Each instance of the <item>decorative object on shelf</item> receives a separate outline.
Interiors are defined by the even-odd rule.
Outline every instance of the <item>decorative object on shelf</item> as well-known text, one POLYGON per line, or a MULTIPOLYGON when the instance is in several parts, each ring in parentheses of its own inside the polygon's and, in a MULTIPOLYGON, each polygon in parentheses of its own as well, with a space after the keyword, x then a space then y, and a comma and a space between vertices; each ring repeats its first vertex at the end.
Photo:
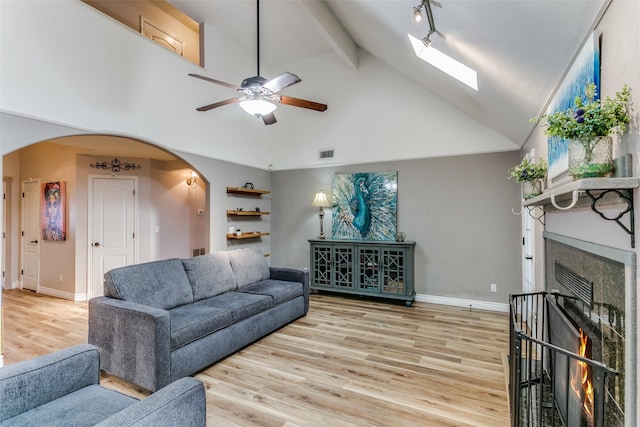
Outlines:
POLYGON ((246 182, 243 186, 243 188, 250 189, 254 189, 254 187, 253 183, 249 182, 246 182))
POLYGON ((584 95, 575 97, 573 107, 541 117, 545 120, 545 133, 550 136, 563 138, 569 140, 568 159, 569 174, 576 179, 584 178, 603 177, 610 175, 613 170, 612 153, 612 141, 611 134, 620 134, 624 132, 630 120, 629 110, 630 94, 628 86, 624 85, 621 91, 616 93, 613 99, 608 97, 603 101, 598 100, 597 87, 592 83, 585 86, 584 95))
POLYGON ((261 212, 260 208, 258 207, 257 207, 255 208, 255 212, 259 212, 257 213, 261 212))
POLYGON ((186 180, 187 185, 191 187, 192 188, 196 188, 197 186, 197 181, 198 175, 193 171, 192 170, 190 177, 189 176, 186 180))
POLYGON ((236 229, 236 234, 239 238, 242 234, 242 233, 240 229, 236 229))
POLYGON ((140 169, 142 166, 134 163, 124 163, 120 162, 116 157, 110 162, 98 162, 90 164, 90 167, 98 169, 103 170, 111 169, 112 172, 117 173, 122 171, 122 170, 126 171, 140 169))
POLYGON ((319 207, 318 213, 320 220, 320 233, 317 239, 323 239, 321 240, 327 239, 323 231, 323 227, 324 207, 331 207, 327 197, 324 191, 319 191, 315 196, 311 206, 315 207, 319 207))
POLYGON ((404 242, 406 238, 406 234, 403 232, 398 232, 396 235, 396 239, 394 239, 398 242, 404 242))
POLYGON ((359 240, 395 240, 396 232, 397 208, 397 171, 384 172, 341 174, 334 175, 333 182, 332 238, 336 239, 359 240))
MULTIPOLYGON (((62 181, 42 183, 42 192, 43 198, 41 219, 42 235, 42 240, 53 241, 62 241, 66 240, 65 214, 66 198, 66 182, 62 181)), ((37 240, 30 242, 37 244, 37 240)))
POLYGON ((538 196, 542 193, 542 185, 547 173, 547 166, 545 161, 541 159, 536 163, 532 162, 526 155, 520 163, 509 170, 509 179, 514 178, 517 182, 522 184, 522 198, 527 199, 538 196))
MULTIPOLYGON (((600 66, 599 37, 594 31, 583 46, 556 92, 545 112, 543 117, 532 119, 533 122, 543 121, 545 117, 557 112, 566 110, 570 108, 575 98, 587 84, 600 82, 600 66)), ((568 171, 568 150, 569 140, 559 136, 549 135, 548 144, 548 178, 552 179, 560 176, 568 171)))

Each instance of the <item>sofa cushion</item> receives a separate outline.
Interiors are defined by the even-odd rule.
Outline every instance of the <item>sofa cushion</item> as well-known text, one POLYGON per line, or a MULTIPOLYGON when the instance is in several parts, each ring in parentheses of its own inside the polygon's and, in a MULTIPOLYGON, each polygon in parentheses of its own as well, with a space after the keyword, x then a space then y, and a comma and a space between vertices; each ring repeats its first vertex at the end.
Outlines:
POLYGON ((137 402, 138 400, 115 391, 104 388, 98 385, 91 385, 68 394, 18 415, 2 422, 2 427, 14 426, 92 426, 137 402))
POLYGON ((243 292, 270 296, 273 300, 274 305, 278 305, 282 303, 303 295, 303 285, 299 282, 293 282, 269 279, 267 279, 245 286, 238 291, 243 292))
POLYGON ((240 249, 228 252, 230 263, 236 278, 236 283, 238 288, 263 280, 270 278, 270 271, 264 255, 258 253, 250 249, 240 249))
POLYGON ((181 305, 193 302, 193 293, 181 259, 168 259, 116 268, 105 273, 105 292, 107 296, 161 309, 169 309, 181 305))
POLYGON ((228 310, 232 313, 233 322, 237 322, 248 318, 256 314, 271 308, 274 306, 270 296, 246 293, 235 291, 231 291, 208 299, 202 300, 197 303, 210 307, 214 307, 228 310))
POLYGON ((183 260, 184 267, 193 291, 193 299, 196 301, 236 289, 236 281, 235 276, 229 261, 228 253, 224 251, 218 252, 183 260))
POLYGON ((182 346, 190 343, 226 327, 233 323, 232 312, 226 309, 204 305, 200 302, 180 306, 169 310, 171 323, 170 342, 171 351, 182 346))

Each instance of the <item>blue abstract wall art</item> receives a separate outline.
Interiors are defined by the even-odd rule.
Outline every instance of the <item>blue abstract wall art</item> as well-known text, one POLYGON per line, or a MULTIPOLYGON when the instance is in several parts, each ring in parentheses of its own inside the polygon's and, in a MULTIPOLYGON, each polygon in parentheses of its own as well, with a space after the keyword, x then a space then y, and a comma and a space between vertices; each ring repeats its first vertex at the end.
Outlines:
MULTIPOLYGON (((591 83, 595 83, 597 90, 595 99, 599 99, 600 89, 600 62, 599 39, 594 32, 582 48, 548 107, 545 114, 551 114, 558 111, 563 111, 573 107, 575 96, 584 96, 585 87, 591 83)), ((557 137, 548 137, 548 178, 556 178, 568 171, 568 140, 557 137)))
POLYGON ((333 176, 332 238, 350 240, 395 240, 397 224, 397 171, 387 172, 359 173, 349 174, 337 174, 333 176))

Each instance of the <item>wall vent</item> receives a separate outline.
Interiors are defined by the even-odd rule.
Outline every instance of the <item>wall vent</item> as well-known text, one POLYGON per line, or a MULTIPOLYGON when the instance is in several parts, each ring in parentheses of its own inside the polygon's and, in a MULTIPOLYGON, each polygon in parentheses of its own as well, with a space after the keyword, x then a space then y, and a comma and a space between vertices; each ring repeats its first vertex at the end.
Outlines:
POLYGON ((319 158, 322 159, 333 158, 334 156, 334 150, 323 150, 325 151, 320 151, 320 153, 319 158))
POLYGON ((555 260, 555 279, 561 284, 573 292, 577 297, 591 308, 593 308, 593 282, 590 281, 570 270, 559 262, 555 260))

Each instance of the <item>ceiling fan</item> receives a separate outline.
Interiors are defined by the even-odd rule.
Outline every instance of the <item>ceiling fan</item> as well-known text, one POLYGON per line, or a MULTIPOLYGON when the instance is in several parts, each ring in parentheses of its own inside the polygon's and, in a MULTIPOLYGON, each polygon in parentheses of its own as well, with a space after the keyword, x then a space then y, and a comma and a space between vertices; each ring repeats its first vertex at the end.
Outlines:
POLYGON ((265 125, 272 125, 277 121, 273 112, 279 103, 323 112, 327 109, 327 105, 311 101, 278 94, 279 91, 301 81, 299 77, 287 71, 272 79, 268 80, 260 75, 260 39, 259 16, 259 0, 256 0, 257 8, 257 76, 245 78, 239 86, 224 82, 204 76, 192 73, 188 75, 194 77, 233 89, 239 92, 241 96, 221 101, 197 108, 197 111, 207 111, 222 106, 238 102, 245 111, 262 119, 265 125))

